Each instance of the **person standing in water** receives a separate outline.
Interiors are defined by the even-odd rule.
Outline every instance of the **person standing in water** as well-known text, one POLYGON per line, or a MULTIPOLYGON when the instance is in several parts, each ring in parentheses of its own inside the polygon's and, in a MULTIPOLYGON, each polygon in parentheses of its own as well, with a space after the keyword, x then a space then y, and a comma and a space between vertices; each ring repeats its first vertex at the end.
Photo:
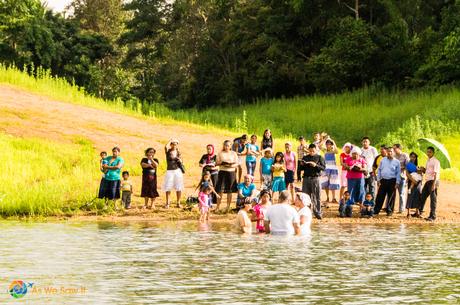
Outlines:
POLYGON ((290 204, 290 193, 286 190, 280 193, 279 199, 279 203, 269 206, 265 215, 264 220, 265 232, 277 235, 300 235, 300 223, 299 216, 297 212, 294 207, 290 204))
POLYGON ((303 193, 296 193, 295 205, 298 210, 299 220, 301 235, 309 235, 311 232, 312 213, 311 210, 311 200, 309 196, 307 194, 303 193))
POLYGON ((244 234, 251 234, 252 232, 252 223, 250 218, 248 214, 252 207, 251 202, 247 201, 249 202, 244 202, 244 207, 238 211, 237 218, 236 217, 237 226, 240 232, 244 234))

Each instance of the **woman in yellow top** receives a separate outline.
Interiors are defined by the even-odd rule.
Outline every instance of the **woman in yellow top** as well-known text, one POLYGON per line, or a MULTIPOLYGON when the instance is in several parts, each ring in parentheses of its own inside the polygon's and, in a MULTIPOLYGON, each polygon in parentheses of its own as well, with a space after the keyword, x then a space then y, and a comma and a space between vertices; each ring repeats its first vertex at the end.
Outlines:
POLYGON ((277 192, 281 192, 285 190, 286 188, 284 173, 286 172, 286 168, 284 158, 284 154, 281 152, 277 152, 275 155, 275 160, 273 165, 272 166, 272 172, 273 176, 272 189, 273 195, 277 192))
POLYGON ((236 167, 238 167, 238 156, 236 152, 231 149, 232 145, 232 141, 226 140, 223 145, 222 151, 217 155, 216 166, 219 166, 219 170, 216 187, 215 188, 220 197, 217 204, 216 210, 219 210, 222 198, 222 194, 225 193, 227 194, 227 206, 226 213, 229 210, 232 199, 232 193, 237 193, 236 172, 236 167))

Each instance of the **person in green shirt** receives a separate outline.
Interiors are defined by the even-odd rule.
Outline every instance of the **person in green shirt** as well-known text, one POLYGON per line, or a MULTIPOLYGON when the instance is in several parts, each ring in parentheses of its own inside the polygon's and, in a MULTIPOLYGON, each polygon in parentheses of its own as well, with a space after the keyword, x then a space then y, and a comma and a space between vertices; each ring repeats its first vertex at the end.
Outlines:
POLYGON ((121 169, 124 164, 123 158, 119 156, 120 154, 120 148, 115 146, 112 150, 112 156, 106 158, 107 163, 103 165, 104 170, 106 170, 105 179, 105 193, 104 197, 106 201, 105 209, 107 208, 107 204, 108 200, 113 200, 114 206, 117 211, 118 207, 116 202, 120 197, 120 184, 121 186, 120 175, 121 169))

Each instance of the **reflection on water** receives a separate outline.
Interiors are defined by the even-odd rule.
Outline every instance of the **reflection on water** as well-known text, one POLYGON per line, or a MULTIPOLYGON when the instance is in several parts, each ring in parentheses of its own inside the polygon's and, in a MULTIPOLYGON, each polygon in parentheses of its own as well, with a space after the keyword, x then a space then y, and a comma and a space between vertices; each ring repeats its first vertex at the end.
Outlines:
POLYGON ((460 226, 372 225, 345 225, 321 224, 314 227, 311 238, 304 238, 255 235, 245 236, 234 234, 226 224, 203 225, 193 222, 161 224, 143 223, 128 224, 100 223, 34 223, 0 222, 0 303, 53 304, 210 304, 227 303, 252 304, 288 303, 293 304, 364 304, 431 303, 460 304, 460 226), (15 300, 6 292, 9 284, 14 278, 34 283, 35 287, 86 287, 86 292, 77 294, 63 293, 50 294, 29 292, 20 300, 15 300))

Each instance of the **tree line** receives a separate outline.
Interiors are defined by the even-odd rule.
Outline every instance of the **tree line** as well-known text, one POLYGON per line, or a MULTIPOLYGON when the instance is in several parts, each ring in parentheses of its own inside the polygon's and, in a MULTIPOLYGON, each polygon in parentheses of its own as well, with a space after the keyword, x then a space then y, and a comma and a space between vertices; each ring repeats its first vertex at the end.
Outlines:
POLYGON ((33 74, 38 66, 49 69, 53 75, 64 77, 92 94, 106 99, 139 100, 151 103, 161 102, 172 108, 202 107, 246 103, 259 99, 296 96, 318 93, 334 93, 370 85, 385 88, 416 88, 455 83, 460 79, 460 0, 250 0, 130 0, 73 0, 64 13, 55 13, 49 10, 38 0, 0 0, 0 61, 5 64, 18 66, 33 74))

